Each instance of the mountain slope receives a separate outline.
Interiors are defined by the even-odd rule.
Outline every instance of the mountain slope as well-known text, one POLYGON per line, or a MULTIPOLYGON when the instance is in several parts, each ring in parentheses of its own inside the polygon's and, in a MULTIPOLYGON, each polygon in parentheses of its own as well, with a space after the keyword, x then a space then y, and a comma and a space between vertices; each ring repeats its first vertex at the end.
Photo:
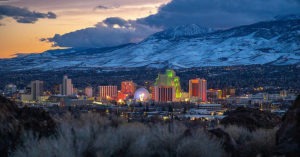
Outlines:
POLYGON ((73 49, 47 51, 41 54, 33 54, 0 61, 0 66, 5 70, 26 70, 30 69, 47 70, 56 70, 68 68, 77 69, 100 68, 120 68, 143 67, 141 66, 160 68, 168 66, 174 68, 183 68, 207 66, 226 66, 239 65, 262 64, 270 64, 279 65, 300 64, 300 19, 284 20, 279 20, 262 22, 250 25, 238 27, 226 30, 214 31, 207 29, 202 29, 196 25, 177 27, 155 34, 143 41, 137 44, 131 44, 110 48, 77 50, 73 49))
POLYGON ((168 29, 161 32, 156 33, 147 39, 152 39, 156 38, 163 39, 175 39, 185 37, 190 37, 202 35, 214 32, 214 30, 210 28, 205 28, 195 24, 192 24, 188 25, 184 25, 171 28, 168 29))

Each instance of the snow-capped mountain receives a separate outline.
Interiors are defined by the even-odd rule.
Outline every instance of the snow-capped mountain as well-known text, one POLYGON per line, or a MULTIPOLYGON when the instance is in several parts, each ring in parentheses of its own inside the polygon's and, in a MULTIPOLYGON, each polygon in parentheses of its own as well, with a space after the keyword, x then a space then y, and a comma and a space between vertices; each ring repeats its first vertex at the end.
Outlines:
POLYGON ((24 55, 11 59, 0 60, 0 70, 27 70, 31 69, 46 70, 56 70, 68 68, 77 69, 100 68, 112 68, 151 67, 160 68, 168 66, 174 68, 184 68, 208 66, 226 66, 239 65, 262 64, 284 65, 300 63, 300 19, 291 18, 290 20, 284 19, 262 22, 250 25, 242 26, 225 30, 214 31, 210 29, 205 29, 196 25, 182 26, 173 28, 154 34, 140 43, 125 45, 109 48, 52 50, 39 54, 24 55))

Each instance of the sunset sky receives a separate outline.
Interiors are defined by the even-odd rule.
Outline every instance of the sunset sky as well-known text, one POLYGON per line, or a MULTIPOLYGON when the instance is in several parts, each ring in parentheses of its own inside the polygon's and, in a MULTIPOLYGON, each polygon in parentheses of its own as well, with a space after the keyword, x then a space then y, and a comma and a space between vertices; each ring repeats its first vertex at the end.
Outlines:
POLYGON ((17 53, 38 53, 50 49, 54 49, 66 47, 97 47, 114 46, 131 42, 138 42, 150 35, 154 33, 173 26, 195 23, 204 27, 209 27, 217 29, 222 29, 240 25, 249 24, 260 21, 267 20, 272 20, 276 15, 296 14, 300 14, 300 0, 229 0, 225 2, 224 0, 114 0, 90 0, 86 1, 82 0, 0 0, 0 58, 7 58, 12 57, 17 53))
POLYGON ((26 8, 30 11, 34 11, 44 13, 51 11, 57 15, 56 19, 41 18, 33 23, 19 23, 12 18, 13 17, 5 16, 0 22, 1 23, 0 30, 0 48, 1 46, 0 54, 0 58, 6 57, 10 57, 16 53, 24 53, 41 52, 51 48, 52 43, 46 42, 41 42, 40 38, 48 38, 52 37, 56 34, 63 34, 85 28, 90 27, 94 27, 94 25, 109 17, 119 17, 128 20, 136 20, 134 19, 145 17, 156 12, 159 6, 167 2, 168 0, 113 0, 91 0, 87 1, 77 0, 51 0, 47 1, 35 0, 13 0, 11 1, 1 1, 0 5, 5 5, 16 6, 22 8, 26 8))

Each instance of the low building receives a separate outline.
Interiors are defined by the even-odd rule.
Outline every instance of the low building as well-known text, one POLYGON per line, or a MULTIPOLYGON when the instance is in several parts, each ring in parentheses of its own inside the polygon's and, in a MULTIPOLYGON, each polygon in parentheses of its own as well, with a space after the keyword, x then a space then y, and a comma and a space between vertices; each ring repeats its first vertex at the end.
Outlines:
POLYGON ((200 104, 199 106, 198 104, 198 109, 200 109, 210 111, 218 111, 222 110, 222 105, 220 104, 200 104))

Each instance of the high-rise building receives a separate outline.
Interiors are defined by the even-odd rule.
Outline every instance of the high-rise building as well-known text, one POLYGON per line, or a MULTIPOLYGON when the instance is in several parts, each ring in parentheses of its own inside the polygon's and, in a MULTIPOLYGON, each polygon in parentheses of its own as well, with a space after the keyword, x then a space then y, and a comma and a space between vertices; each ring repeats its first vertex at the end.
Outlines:
POLYGON ((189 80, 189 92, 190 98, 199 98, 204 102, 208 101, 207 100, 207 81, 205 79, 195 78, 197 79, 193 79, 189 80))
POLYGON ((4 92, 7 94, 11 94, 16 92, 17 90, 17 86, 13 84, 9 84, 5 86, 4 92))
POLYGON ((222 90, 222 97, 234 97, 236 92, 235 88, 226 88, 222 90))
POLYGON ((62 95, 66 95, 69 96, 69 95, 73 95, 73 91, 74 87, 73 88, 72 80, 68 78, 67 74, 66 76, 65 74, 63 78, 62 91, 62 95))
POLYGON ((93 97, 93 88, 89 86, 90 87, 86 87, 85 90, 85 95, 88 97, 93 97))
POLYGON ((43 81, 35 80, 36 81, 32 81, 30 85, 31 89, 31 99, 34 100, 38 100, 40 96, 44 95, 43 94, 43 89, 44 91, 43 86, 44 82, 43 81))
POLYGON ((61 86, 63 85, 59 84, 55 84, 52 88, 53 94, 56 95, 63 93, 61 91, 61 86))
POLYGON ((100 99, 116 99, 118 95, 117 86, 99 86, 99 95, 100 99))
POLYGON ((175 98, 174 97, 173 101, 178 100, 181 98, 181 90, 180 79, 176 74, 174 70, 167 69, 165 74, 158 74, 158 76, 154 84, 154 92, 153 93, 157 94, 157 89, 160 89, 155 87, 168 88, 172 87, 175 89, 173 89, 175 93, 174 92, 175 98))
POLYGON ((222 99, 222 90, 216 89, 210 89, 208 90, 207 91, 207 98, 209 102, 215 102, 220 99, 222 99))
POLYGON ((189 92, 190 98, 193 97, 201 97, 200 92, 200 79, 193 79, 189 80, 189 92))
POLYGON ((133 96, 135 92, 136 88, 136 86, 134 82, 132 81, 125 81, 121 82, 121 93, 129 96, 133 96))
POLYGON ((171 102, 175 101, 176 96, 175 87, 169 86, 154 86, 154 90, 153 94, 155 94, 151 97, 153 97, 155 102, 171 102))

